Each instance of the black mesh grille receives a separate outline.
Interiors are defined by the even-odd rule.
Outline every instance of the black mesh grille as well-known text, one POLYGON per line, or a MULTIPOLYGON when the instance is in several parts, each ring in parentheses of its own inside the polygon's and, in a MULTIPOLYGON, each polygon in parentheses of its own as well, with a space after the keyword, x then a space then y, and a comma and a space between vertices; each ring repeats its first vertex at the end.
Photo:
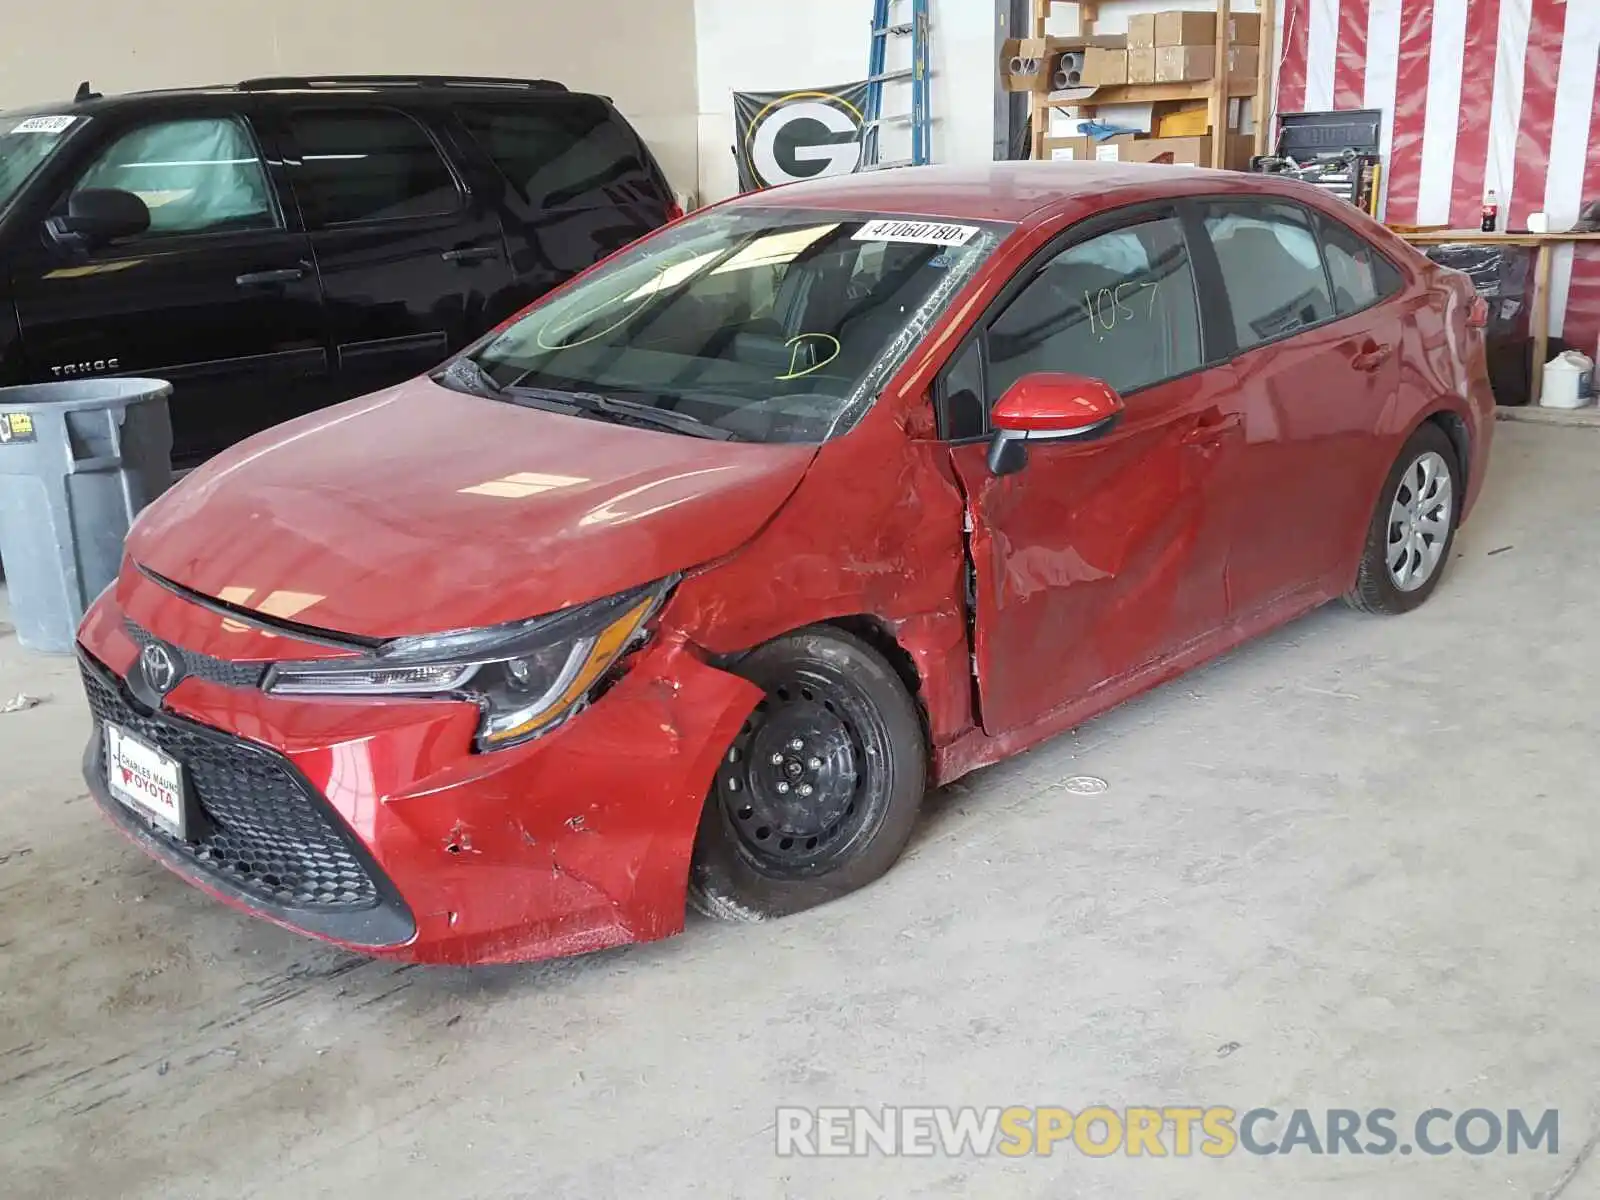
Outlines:
MULTIPOLYGON (((264 663, 233 662, 190 651, 169 643, 162 643, 178 661, 181 677, 191 677, 230 687, 253 688, 260 686, 266 667, 264 663)), ((147 645, 160 640, 126 618, 124 624, 127 635, 141 650, 147 645)))
POLYGON ((82 663, 83 682, 99 731, 105 722, 113 723, 183 764, 185 788, 190 789, 210 823, 197 842, 185 842, 153 828, 151 834, 205 873, 222 879, 242 891, 278 905, 295 908, 348 909, 375 906, 380 899, 376 881, 324 800, 308 788, 278 755, 220 733, 213 734, 157 714, 143 715, 118 688, 82 663))

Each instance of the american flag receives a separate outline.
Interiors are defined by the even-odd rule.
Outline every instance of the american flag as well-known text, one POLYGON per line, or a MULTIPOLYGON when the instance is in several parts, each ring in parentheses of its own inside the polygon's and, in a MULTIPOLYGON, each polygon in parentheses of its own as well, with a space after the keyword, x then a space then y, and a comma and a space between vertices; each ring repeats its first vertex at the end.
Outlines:
MULTIPOLYGON (((1383 153, 1387 164, 1385 221, 1476 229, 1485 195, 1492 189, 1500 206, 1501 228, 1526 228, 1529 213, 1546 212, 1552 229, 1569 228, 1586 202, 1600 199, 1600 0, 1280 0, 1277 111, 1370 108, 1384 111, 1383 153)), ((1553 261, 1551 332, 1593 356, 1600 333, 1600 243, 1559 249, 1553 261)))

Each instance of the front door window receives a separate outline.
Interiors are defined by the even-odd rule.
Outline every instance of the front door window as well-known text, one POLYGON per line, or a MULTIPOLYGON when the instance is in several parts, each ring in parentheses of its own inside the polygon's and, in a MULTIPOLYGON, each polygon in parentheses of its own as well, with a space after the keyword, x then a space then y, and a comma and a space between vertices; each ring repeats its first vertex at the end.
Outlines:
POLYGON ((991 405, 1021 376, 1035 372, 1066 372, 1103 380, 1124 395, 1195 369, 1203 363, 1194 279, 1181 225, 1175 217, 1164 217, 1103 234, 1067 248, 1050 260, 992 324, 988 337, 989 361, 988 386, 991 405))
POLYGON ((176 120, 143 126, 117 139, 79 179, 74 189, 118 189, 138 195, 149 208, 151 234, 190 234, 279 228, 280 223, 264 164, 245 125, 233 117, 176 120))

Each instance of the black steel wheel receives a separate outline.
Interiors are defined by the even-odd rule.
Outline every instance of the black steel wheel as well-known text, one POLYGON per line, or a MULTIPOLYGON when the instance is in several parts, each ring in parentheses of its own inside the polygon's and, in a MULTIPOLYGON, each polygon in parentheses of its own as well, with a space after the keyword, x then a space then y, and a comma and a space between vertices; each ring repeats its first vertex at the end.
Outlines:
POLYGON ((926 747, 916 707, 894 670, 866 642, 834 628, 813 628, 788 635, 755 650, 742 661, 738 670, 767 693, 728 747, 703 813, 690 878, 690 902, 707 915, 733 919, 763 919, 806 909, 868 884, 894 864, 909 837, 926 783, 926 747))

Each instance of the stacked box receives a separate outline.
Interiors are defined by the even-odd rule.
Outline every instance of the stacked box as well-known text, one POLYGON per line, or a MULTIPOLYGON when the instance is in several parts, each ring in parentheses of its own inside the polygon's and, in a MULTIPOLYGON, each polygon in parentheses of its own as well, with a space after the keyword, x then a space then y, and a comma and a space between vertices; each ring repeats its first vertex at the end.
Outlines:
MULTIPOLYGON (((1156 47, 1155 51, 1154 81, 1162 83, 1195 82, 1215 78, 1215 46, 1192 44, 1156 47)), ((1240 81, 1250 81, 1256 78, 1259 59, 1258 47, 1234 45, 1229 48, 1229 78, 1240 81)))
POLYGON ((1083 85, 1096 87, 1126 85, 1129 81, 1129 50, 1092 47, 1087 50, 1083 75, 1083 85))

